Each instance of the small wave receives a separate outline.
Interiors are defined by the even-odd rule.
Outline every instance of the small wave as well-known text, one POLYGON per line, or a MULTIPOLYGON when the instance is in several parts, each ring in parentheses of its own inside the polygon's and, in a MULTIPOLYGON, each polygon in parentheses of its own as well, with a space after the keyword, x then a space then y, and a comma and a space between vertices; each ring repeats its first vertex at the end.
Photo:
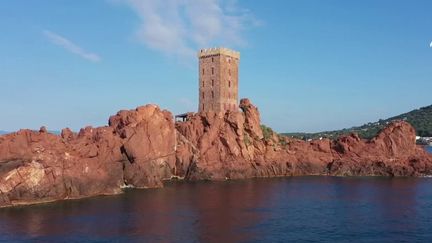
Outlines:
POLYGON ((135 186, 131 185, 124 184, 119 187, 122 189, 131 188, 135 188, 133 187, 135 186))

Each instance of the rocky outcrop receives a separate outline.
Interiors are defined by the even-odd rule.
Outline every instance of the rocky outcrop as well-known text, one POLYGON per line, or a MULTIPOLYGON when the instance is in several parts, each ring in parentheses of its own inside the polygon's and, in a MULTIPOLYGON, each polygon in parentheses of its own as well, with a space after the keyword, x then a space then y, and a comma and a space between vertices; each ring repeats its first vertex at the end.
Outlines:
POLYGON ((334 142, 333 148, 341 157, 329 163, 328 167, 330 175, 354 176, 420 176, 432 174, 432 163, 431 156, 422 148, 415 143, 415 131, 412 126, 405 122, 401 121, 397 121, 390 124, 377 135, 376 137, 369 141, 362 140, 355 134, 343 137, 334 142))
POLYGON ((124 110, 109 118, 109 126, 95 128, 87 126, 76 133, 64 128, 59 136, 49 133, 44 126, 38 131, 24 130, 0 136, 0 206, 7 206, 121 193, 123 187, 151 188, 163 186, 163 181, 175 178, 190 180, 217 180, 283 176, 312 175, 357 176, 419 176, 432 174, 432 157, 415 144, 415 130, 407 123, 402 121, 391 123, 373 139, 369 141, 361 139, 355 133, 333 141, 325 139, 308 142, 281 136, 274 133, 264 135, 261 128, 259 111, 249 100, 245 99, 240 102, 241 111, 229 111, 225 113, 210 112, 198 114, 189 114, 185 122, 174 123, 172 114, 153 105, 147 105, 131 110, 124 110))
POLYGON ((155 105, 146 105, 130 111, 120 111, 114 116, 110 117, 109 124, 114 130, 117 135, 123 140, 120 149, 127 158, 124 164, 124 181, 126 185, 141 188, 162 187, 162 180, 170 179, 173 174, 175 166, 176 134, 171 112, 166 111, 162 111, 155 105))
POLYGON ((121 111, 109 119, 110 126, 96 128, 88 127, 81 129, 78 134, 73 133, 69 128, 63 129, 60 136, 48 133, 44 126, 40 131, 22 130, 11 134, 0 136, 0 206, 34 203, 66 199, 73 199, 98 195, 105 195, 121 193, 123 187, 128 186, 143 188, 162 187, 162 180, 170 179, 175 166, 175 150, 176 142, 174 124, 171 113, 160 110, 156 105, 148 105, 129 111, 121 111))
POLYGON ((0 206, 32 203, 107 194, 121 193, 120 187, 123 183, 122 162, 123 157, 118 148, 121 142, 113 133, 113 129, 108 127, 96 128, 89 127, 81 130, 76 139, 68 141, 59 136, 54 135, 42 130, 38 132, 27 130, 23 130, 0 137, 0 206))
POLYGON ((186 122, 177 123, 177 129, 192 146, 196 148, 195 159, 189 169, 186 179, 195 180, 208 179, 212 180, 249 178, 254 177, 266 177, 313 174, 326 174, 327 163, 334 160, 330 140, 315 141, 310 143, 285 137, 280 137, 274 134, 265 140, 260 125, 260 118, 258 109, 251 104, 249 100, 245 99, 240 102, 241 113, 229 111, 224 114, 209 112, 190 116, 186 122))

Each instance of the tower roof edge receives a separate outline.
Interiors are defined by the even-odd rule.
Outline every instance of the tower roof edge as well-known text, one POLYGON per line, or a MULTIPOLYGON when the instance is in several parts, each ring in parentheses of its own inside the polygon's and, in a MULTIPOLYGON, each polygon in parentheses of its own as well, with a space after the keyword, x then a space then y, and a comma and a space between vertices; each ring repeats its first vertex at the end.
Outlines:
POLYGON ((208 48, 199 50, 197 55, 200 59, 202 57, 214 55, 221 54, 239 59, 240 57, 240 52, 228 48, 222 47, 218 47, 220 48, 208 48))

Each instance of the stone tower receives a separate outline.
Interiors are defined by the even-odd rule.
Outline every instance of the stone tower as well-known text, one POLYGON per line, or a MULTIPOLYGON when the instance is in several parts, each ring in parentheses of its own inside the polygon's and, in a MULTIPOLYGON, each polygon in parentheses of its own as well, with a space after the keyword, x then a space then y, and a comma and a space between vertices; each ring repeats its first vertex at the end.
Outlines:
POLYGON ((199 64, 199 112, 213 111, 218 112, 222 112, 228 110, 238 110, 238 68, 240 53, 226 48, 211 48, 209 49, 202 49, 198 52, 199 64))

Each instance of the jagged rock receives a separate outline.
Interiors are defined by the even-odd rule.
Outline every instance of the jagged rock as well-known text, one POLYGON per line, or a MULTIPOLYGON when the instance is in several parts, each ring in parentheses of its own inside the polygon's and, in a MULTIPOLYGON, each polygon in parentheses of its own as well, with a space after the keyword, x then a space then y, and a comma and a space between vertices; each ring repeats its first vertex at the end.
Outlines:
POLYGON ((175 150, 176 144, 176 135, 173 118, 171 113, 167 111, 162 111, 155 105, 147 105, 128 111, 120 111, 114 116, 110 117, 109 124, 123 140, 121 150, 126 156, 128 160, 125 164, 124 174, 125 184, 142 188, 159 187, 163 186, 162 181, 171 178, 175 170, 176 162, 175 150))
POLYGON ((298 140, 280 139, 275 133, 268 140, 264 140, 260 124, 260 119, 258 109, 250 103, 249 99, 243 99, 240 104, 242 111, 229 111, 224 114, 208 112, 195 114, 185 122, 177 122, 177 129, 187 141, 198 148, 193 157, 198 158, 189 169, 186 179, 194 180, 205 179, 219 180, 228 178, 232 179, 258 177, 265 177, 291 175, 314 174, 324 173, 328 162, 333 160, 333 156, 330 150, 330 141, 321 141, 311 144, 298 140))
POLYGON ((261 125, 260 120, 260 115, 258 109, 258 108, 253 105, 252 104, 249 99, 242 99, 241 98, 239 107, 241 108, 245 116, 245 128, 248 133, 254 138, 258 139, 262 139, 263 135, 262 130, 260 126, 261 125))
POLYGON ((42 133, 47 133, 48 132, 46 127, 44 126, 40 127, 40 128, 39 132, 42 133))
POLYGON ((92 133, 67 143, 63 141, 61 137, 48 133, 41 133, 28 130, 24 130, 3 136, 0 142, 0 190, 3 200, 2 206, 41 202, 98 195, 119 193, 123 182, 122 177, 121 153, 118 149, 120 145, 119 140, 114 137, 112 132, 103 128, 97 128, 92 133))
POLYGON ((308 175, 367 176, 419 176, 432 174, 432 156, 415 144, 415 131, 408 123, 401 121, 392 123, 370 141, 364 140, 353 134, 345 136, 333 141, 325 139, 308 142, 281 136, 274 133, 264 138, 261 128, 259 111, 249 100, 243 99, 240 103, 241 111, 228 111, 224 113, 211 112, 188 115, 185 122, 174 123, 172 114, 154 105, 148 105, 127 111, 120 111, 109 119, 109 126, 94 128, 89 126, 81 129, 77 135, 67 128, 63 129, 60 136, 49 133, 44 127, 39 132, 26 130, 0 136, 0 207, 100 195, 121 193, 124 186, 144 188, 163 186, 163 181, 176 177, 188 180, 217 180, 262 177, 308 175))
POLYGON ((68 141, 75 138, 76 137, 75 133, 73 133, 69 128, 65 128, 63 129, 62 129, 61 133, 61 137, 67 141, 68 141))
POLYGON ((340 158, 328 164, 330 175, 357 176, 415 176, 430 175, 432 172, 432 157, 425 150, 416 144, 415 139, 415 130, 411 125, 403 121, 396 121, 391 123, 385 128, 374 138, 369 141, 362 140, 355 135, 340 138, 334 142, 334 150, 340 154, 340 158))

